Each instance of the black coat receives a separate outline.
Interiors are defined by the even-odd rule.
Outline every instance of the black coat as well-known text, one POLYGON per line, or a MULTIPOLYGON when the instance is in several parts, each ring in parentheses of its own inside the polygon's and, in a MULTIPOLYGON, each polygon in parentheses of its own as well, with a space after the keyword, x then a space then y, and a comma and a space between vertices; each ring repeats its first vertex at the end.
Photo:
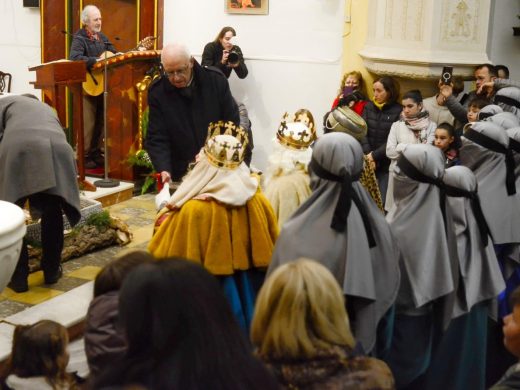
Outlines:
POLYGON ((388 170, 390 162, 386 155, 386 145, 390 129, 393 123, 399 120, 400 114, 402 110, 402 106, 398 103, 385 104, 381 110, 370 100, 364 108, 362 115, 367 124, 367 134, 362 143, 364 153, 367 154, 371 152, 373 157, 376 162, 376 171, 388 170))
POLYGON ((238 54, 239 58, 239 65, 234 68, 230 67, 226 64, 222 64, 223 48, 220 43, 210 42, 204 48, 201 61, 201 66, 214 66, 220 69, 228 79, 233 68, 240 79, 244 79, 248 75, 248 70, 244 60, 241 48, 235 45, 232 50, 238 54))
POLYGON ((71 50, 68 59, 77 61, 82 60, 86 61, 88 70, 96 63, 97 59, 103 52, 108 51, 116 54, 116 49, 110 41, 107 36, 102 33, 98 33, 101 41, 89 39, 85 29, 80 29, 74 36, 71 46, 71 50))
POLYGON ((164 75, 152 84, 148 92, 149 120, 147 135, 145 141, 145 147, 157 172, 168 171, 174 180, 180 180, 186 172, 189 163, 193 161, 205 142, 209 123, 219 121, 231 121, 238 126, 240 122, 238 107, 231 94, 227 80, 221 73, 215 70, 203 68, 195 60, 194 65, 193 93, 191 97, 183 96, 178 88, 174 87, 164 75))

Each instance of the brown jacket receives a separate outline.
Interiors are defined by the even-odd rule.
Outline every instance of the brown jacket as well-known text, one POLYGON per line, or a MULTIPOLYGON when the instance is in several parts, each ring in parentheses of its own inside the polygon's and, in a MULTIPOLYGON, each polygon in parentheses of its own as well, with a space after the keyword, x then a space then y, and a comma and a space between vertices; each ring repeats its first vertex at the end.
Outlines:
POLYGON ((338 347, 322 352, 312 359, 292 360, 274 360, 264 359, 264 361, 277 378, 282 389, 303 390, 390 390, 395 388, 393 376, 386 364, 378 359, 361 356, 354 357, 348 350, 338 347))

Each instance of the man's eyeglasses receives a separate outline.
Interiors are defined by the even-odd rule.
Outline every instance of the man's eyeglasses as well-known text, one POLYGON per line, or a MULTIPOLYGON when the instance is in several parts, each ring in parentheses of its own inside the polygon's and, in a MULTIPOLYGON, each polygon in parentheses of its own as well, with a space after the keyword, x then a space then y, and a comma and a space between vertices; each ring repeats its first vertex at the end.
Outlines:
POLYGON ((185 76, 187 73, 189 69, 189 66, 186 66, 182 68, 181 69, 172 71, 168 71, 164 70, 164 74, 167 78, 171 78, 177 76, 185 76))

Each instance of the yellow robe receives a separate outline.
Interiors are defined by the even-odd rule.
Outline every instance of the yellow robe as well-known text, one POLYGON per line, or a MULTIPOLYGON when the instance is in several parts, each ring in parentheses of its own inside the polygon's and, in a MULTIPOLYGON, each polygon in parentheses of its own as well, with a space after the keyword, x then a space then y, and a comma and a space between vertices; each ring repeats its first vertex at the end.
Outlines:
MULTIPOLYGON (((278 230, 276 218, 268 201, 261 193, 257 192, 244 206, 236 207, 230 207, 213 200, 189 200, 179 209, 166 212, 170 215, 162 222, 149 244, 148 249, 156 258, 165 258, 175 256, 183 257, 200 263, 211 273, 215 275, 231 275, 236 270, 247 270, 251 268, 266 269, 270 263, 275 241, 278 235, 278 230)), ((161 212, 158 218, 165 213, 161 212)))

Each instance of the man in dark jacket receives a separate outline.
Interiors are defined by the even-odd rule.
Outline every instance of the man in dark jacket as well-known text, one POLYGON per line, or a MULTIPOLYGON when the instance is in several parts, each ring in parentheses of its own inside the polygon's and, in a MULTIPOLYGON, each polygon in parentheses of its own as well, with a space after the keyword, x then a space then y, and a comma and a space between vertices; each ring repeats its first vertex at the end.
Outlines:
POLYGON ((475 67, 474 74, 476 86, 475 90, 469 92, 467 97, 463 103, 459 102, 455 96, 453 96, 452 85, 445 85, 441 86, 440 91, 444 98, 446 106, 454 117, 462 124, 468 123, 467 114, 469 103, 477 97, 487 98, 492 99, 492 95, 486 96, 486 91, 482 91, 480 87, 486 83, 493 82, 497 76, 496 68, 490 64, 482 64, 475 67))
MULTIPOLYGON (((71 49, 69 59, 77 61, 81 60, 86 61, 88 72, 87 78, 93 77, 98 82, 102 82, 100 78, 96 79, 90 72, 93 65, 98 61, 99 57, 106 51, 116 53, 116 49, 106 36, 101 31, 101 25, 102 23, 100 10, 95 5, 86 5, 81 14, 81 20, 84 27, 75 34, 71 45, 71 49)), ((84 92, 83 98, 84 138, 85 168, 90 169, 103 164, 103 159, 101 148, 103 124, 104 124, 103 95, 91 96, 84 92)))
MULTIPOLYGON (((41 217, 42 259, 41 264, 46 284, 53 284, 61 277, 61 254, 63 247, 64 233, 63 211, 72 226, 80 220, 80 203, 74 152, 67 142, 65 134, 57 117, 52 108, 33 97, 13 95, 0 98, 0 199, 23 206, 27 198, 32 212, 41 217)), ((24 243, 15 271, 8 286, 17 292, 28 291, 27 277, 29 272, 27 247, 24 243)))
POLYGON ((149 117, 149 122, 145 145, 156 171, 161 173, 162 182, 179 181, 187 171, 188 165, 192 161, 205 143, 209 123, 219 121, 231 121, 239 126, 240 121, 238 107, 231 94, 227 80, 221 73, 210 68, 202 68, 191 56, 188 50, 182 45, 172 44, 164 47, 161 54, 161 60, 164 71, 164 75, 153 83, 148 91, 149 117))

